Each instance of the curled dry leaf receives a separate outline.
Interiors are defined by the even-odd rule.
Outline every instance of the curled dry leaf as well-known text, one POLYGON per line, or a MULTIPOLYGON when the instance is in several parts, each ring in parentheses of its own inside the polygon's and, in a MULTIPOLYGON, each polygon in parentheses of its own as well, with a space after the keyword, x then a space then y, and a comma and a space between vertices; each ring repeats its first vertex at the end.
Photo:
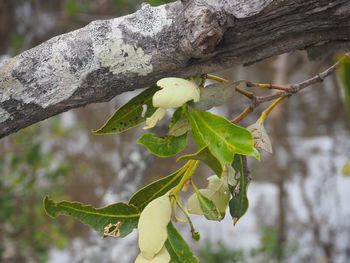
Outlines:
POLYGON ((163 246, 159 253, 155 255, 152 259, 148 259, 144 257, 142 253, 139 254, 135 261, 135 263, 169 263, 170 261, 170 256, 165 246, 163 246))
POLYGON ((138 223, 139 239, 139 247, 144 258, 150 260, 154 258, 157 253, 162 249, 167 238, 167 226, 170 221, 171 217, 171 205, 170 200, 168 195, 164 195, 157 198, 152 201, 146 206, 142 212, 138 223))
POLYGON ((272 153, 272 147, 270 139, 263 125, 257 122, 246 128, 252 133, 252 134, 254 141, 254 147, 259 150, 264 150, 269 153, 272 153))

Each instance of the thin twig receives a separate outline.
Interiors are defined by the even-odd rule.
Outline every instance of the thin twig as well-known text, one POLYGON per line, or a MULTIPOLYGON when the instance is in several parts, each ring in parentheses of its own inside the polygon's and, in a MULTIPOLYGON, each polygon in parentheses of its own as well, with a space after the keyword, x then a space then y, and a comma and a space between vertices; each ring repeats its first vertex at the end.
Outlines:
POLYGON ((237 87, 236 86, 236 91, 240 93, 250 99, 253 99, 254 97, 254 93, 248 91, 244 89, 237 87))
POLYGON ((223 83, 228 83, 229 81, 225 79, 215 75, 209 74, 207 74, 206 77, 208 79, 216 81, 223 83))
POLYGON ((246 83, 247 87, 253 87, 266 89, 270 89, 286 91, 289 89, 286 87, 274 84, 264 84, 249 82, 248 82, 246 83))
MULTIPOLYGON (((251 101, 250 105, 243 110, 239 115, 232 120, 233 123, 237 123, 244 119, 247 115, 254 111, 254 109, 263 103, 279 99, 285 97, 289 97, 308 87, 321 82, 326 78, 331 75, 336 71, 340 64, 339 60, 333 65, 324 71, 311 78, 299 83, 286 86, 271 84, 261 84, 249 82, 246 82, 247 87, 253 87, 271 89, 278 90, 280 91, 270 95, 264 96, 257 96, 253 93, 245 90, 241 88, 237 87, 236 90, 238 92, 250 99, 251 101)), ((345 57, 350 57, 350 53, 346 53, 341 59, 345 57)))
POLYGON ((232 120, 232 124, 233 123, 237 124, 238 123, 242 120, 248 115, 252 112, 253 112, 254 108, 250 105, 248 106, 237 116, 232 120))

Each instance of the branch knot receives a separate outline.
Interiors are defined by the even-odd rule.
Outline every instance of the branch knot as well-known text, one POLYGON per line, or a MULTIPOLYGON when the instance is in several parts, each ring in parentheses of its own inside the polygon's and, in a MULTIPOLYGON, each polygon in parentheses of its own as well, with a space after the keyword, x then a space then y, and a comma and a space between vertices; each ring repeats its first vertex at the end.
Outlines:
POLYGON ((222 10, 218 10, 216 7, 209 5, 206 1, 200 0, 195 0, 191 1, 188 1, 180 18, 182 28, 178 28, 182 37, 180 44, 181 51, 189 58, 202 58, 213 52, 222 39, 224 34, 227 29, 227 16, 222 10))

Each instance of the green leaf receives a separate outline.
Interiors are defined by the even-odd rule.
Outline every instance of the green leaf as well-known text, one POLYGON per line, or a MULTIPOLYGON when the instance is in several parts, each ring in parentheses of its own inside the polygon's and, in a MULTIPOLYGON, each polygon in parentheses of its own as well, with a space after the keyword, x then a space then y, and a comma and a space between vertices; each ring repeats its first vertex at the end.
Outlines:
POLYGON ((177 161, 184 160, 199 160, 203 162, 207 165, 220 177, 223 171, 223 168, 218 160, 210 151, 208 147, 209 146, 206 146, 204 147, 195 153, 186 155, 184 155, 178 158, 177 161))
POLYGON ((137 226, 138 220, 140 215, 136 208, 128 205, 124 203, 116 203, 99 209, 95 208, 90 205, 85 205, 81 203, 77 202, 69 202, 67 201, 55 202, 51 199, 49 197, 45 197, 44 202, 44 208, 46 212, 49 216, 54 218, 60 215, 64 215, 71 216, 85 224, 89 225, 94 229, 99 232, 103 232, 109 224, 118 224, 119 230, 119 235, 123 237, 131 233, 133 229, 137 226))
POLYGON ((190 248, 179 232, 177 230, 171 222, 170 222, 167 227, 168 233, 168 238, 166 242, 165 243, 166 248, 168 251, 171 257, 170 263, 199 263, 199 259, 193 255, 193 254, 190 248))
POLYGON ((180 136, 188 132, 191 128, 190 124, 187 118, 186 114, 188 110, 186 103, 185 105, 177 109, 173 115, 173 116, 169 124, 169 128, 168 135, 176 136, 180 136))
POLYGON ((344 95, 344 99, 347 109, 347 111, 350 117, 350 58, 348 57, 344 57, 344 58, 340 60, 340 63, 338 73, 339 81, 340 79, 341 86, 343 89, 344 95))
POLYGON ((137 144, 141 144, 145 146, 148 150, 159 157, 170 157, 175 155, 179 153, 185 149, 187 145, 187 133, 177 137, 175 136, 170 136, 170 135, 163 137, 158 137, 153 134, 150 133, 142 135, 137 141, 137 144))
POLYGON ((193 184, 192 185, 195 191, 195 193, 199 202, 200 207, 205 217, 209 220, 221 220, 222 218, 222 216, 218 210, 214 202, 207 197, 193 184))
POLYGON ((251 134, 247 129, 233 124, 225 118, 208 112, 204 112, 194 109, 188 115, 191 125, 194 138, 199 147, 203 147, 208 146, 210 151, 219 161, 223 167, 232 163, 234 154, 242 154, 254 157, 258 159, 260 158, 259 152, 254 147, 254 142, 251 134))
POLYGON ((230 213, 234 221, 235 225, 239 219, 245 214, 248 209, 249 205, 249 201, 247 195, 247 191, 249 184, 250 179, 248 173, 246 156, 236 154, 234 160, 233 165, 232 165, 235 171, 240 174, 239 187, 238 191, 233 189, 232 195, 233 196, 229 203, 230 213))
POLYGON ((133 98, 117 110, 107 121, 101 128, 92 132, 95 134, 118 134, 134 127, 140 124, 145 121, 147 117, 149 117, 154 113, 156 109, 152 106, 152 98, 155 92, 159 90, 159 87, 152 87, 145 90, 138 95, 133 98), (143 105, 147 105, 147 109, 143 117, 142 115, 143 111, 143 105))
POLYGON ((152 183, 142 188, 137 192, 133 194, 129 201, 129 205, 136 206, 141 212, 147 204, 156 198, 161 196, 165 194, 173 188, 179 183, 183 176, 186 170, 184 166, 170 175, 152 183))

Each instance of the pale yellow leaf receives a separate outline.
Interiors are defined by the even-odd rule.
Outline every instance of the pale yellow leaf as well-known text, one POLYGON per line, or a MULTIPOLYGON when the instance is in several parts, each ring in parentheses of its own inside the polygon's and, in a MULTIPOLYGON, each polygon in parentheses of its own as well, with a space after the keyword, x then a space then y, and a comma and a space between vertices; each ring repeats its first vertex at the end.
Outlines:
POLYGON ((179 78, 165 78, 158 81, 157 85, 163 89, 158 91, 154 94, 152 102, 154 107, 158 107, 166 109, 169 108, 177 108, 181 106, 185 103, 192 100, 195 102, 198 102, 200 98, 200 91, 198 86, 194 82, 179 78))
POLYGON ((139 254, 135 261, 135 263, 169 263, 171 258, 165 246, 163 246, 159 253, 154 256, 152 260, 151 258, 150 260, 144 257, 142 253, 139 254))
POLYGON ((142 129, 149 129, 154 127, 160 120, 164 118, 166 111, 166 110, 162 108, 158 108, 153 114, 153 115, 148 118, 146 118, 145 127, 142 129))
POLYGON ((170 221, 171 217, 171 205, 168 194, 155 199, 148 204, 141 213, 140 218, 138 223, 139 241, 139 247, 143 256, 147 259, 152 259, 162 248, 167 238, 167 226, 170 221))

